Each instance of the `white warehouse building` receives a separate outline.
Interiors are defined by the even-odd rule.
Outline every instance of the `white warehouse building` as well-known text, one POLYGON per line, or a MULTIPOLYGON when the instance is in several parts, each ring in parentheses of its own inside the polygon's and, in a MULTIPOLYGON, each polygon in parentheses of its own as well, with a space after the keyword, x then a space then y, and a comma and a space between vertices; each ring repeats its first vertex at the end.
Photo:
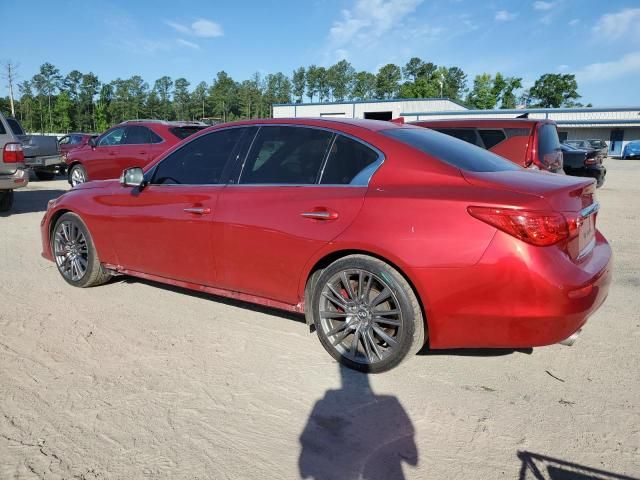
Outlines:
POLYGON ((513 118, 527 113, 529 118, 551 119, 557 123, 560 140, 589 139, 600 139, 607 142, 610 156, 620 156, 625 144, 634 140, 640 140, 640 107, 582 108, 531 108, 508 110, 471 110, 452 100, 441 98, 432 99, 405 99, 296 104, 273 104, 273 118, 310 117, 327 117, 360 118, 387 120, 402 117, 408 122, 420 120, 462 119, 477 118, 513 118))

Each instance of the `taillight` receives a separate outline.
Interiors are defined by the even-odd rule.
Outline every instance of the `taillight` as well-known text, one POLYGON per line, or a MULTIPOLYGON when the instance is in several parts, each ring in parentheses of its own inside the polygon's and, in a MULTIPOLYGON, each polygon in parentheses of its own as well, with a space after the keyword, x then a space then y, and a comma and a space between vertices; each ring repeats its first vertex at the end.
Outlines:
POLYGON ((3 163, 20 163, 24 162, 24 154, 22 146, 20 143, 8 143, 4 145, 3 154, 3 163))
POLYGON ((597 159, 596 157, 592 157, 590 158, 586 158, 584 162, 585 165, 593 165, 597 164, 597 159))
POLYGON ((527 243, 538 246, 547 246, 552 245, 570 237, 570 227, 566 219, 561 213, 549 211, 528 211, 505 208, 470 206, 468 210, 469 214, 478 219, 527 243))

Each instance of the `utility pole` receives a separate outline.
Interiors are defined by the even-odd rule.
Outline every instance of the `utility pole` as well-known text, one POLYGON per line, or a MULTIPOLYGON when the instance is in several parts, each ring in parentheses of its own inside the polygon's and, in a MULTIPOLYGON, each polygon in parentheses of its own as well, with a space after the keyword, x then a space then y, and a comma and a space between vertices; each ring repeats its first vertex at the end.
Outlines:
POLYGON ((11 60, 5 61, 3 66, 5 70, 3 74, 3 78, 7 79, 9 91, 11 113, 12 117, 15 117, 15 111, 13 90, 13 86, 16 79, 16 71, 19 65, 19 64, 14 63, 11 60))

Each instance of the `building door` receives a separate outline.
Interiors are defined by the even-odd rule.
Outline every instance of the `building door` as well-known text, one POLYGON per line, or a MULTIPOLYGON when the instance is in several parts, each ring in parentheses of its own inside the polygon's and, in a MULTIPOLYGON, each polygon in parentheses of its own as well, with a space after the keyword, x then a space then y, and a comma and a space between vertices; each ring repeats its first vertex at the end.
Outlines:
POLYGON ((620 129, 615 129, 611 131, 610 137, 609 154, 611 156, 619 156, 621 155, 624 136, 624 130, 620 129))
POLYGON ((390 111, 384 111, 380 112, 365 112, 364 114, 364 118, 366 119, 381 120, 388 121, 392 119, 392 112, 390 111))

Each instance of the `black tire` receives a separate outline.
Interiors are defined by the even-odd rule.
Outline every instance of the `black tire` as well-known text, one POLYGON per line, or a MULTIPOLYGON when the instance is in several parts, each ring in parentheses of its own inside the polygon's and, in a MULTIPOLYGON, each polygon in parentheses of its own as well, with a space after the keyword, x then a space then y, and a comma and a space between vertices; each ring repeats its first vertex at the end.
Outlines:
POLYGON ((100 264, 99 258, 88 229, 80 217, 73 213, 69 212, 62 215, 57 221, 51 234, 51 249, 58 271, 67 283, 73 286, 83 288, 97 286, 105 283, 112 277, 100 264), (77 249, 65 249, 62 244, 71 244, 65 239, 73 240, 77 249), (74 268, 77 274, 84 265, 84 272, 80 275, 74 275, 74 268), (82 257, 84 261, 76 260, 78 257, 82 257))
POLYGON ((14 194, 13 190, 0 190, 0 212, 4 212, 8 211, 12 208, 14 199, 14 194))
POLYGON ((39 181, 49 181, 54 179, 55 177, 55 173, 53 172, 36 170, 35 172, 34 172, 39 181))
POLYGON ((419 301, 410 285, 397 270, 381 260, 364 255, 349 255, 336 261, 324 269, 312 286, 311 303, 308 307, 321 343, 330 355, 347 367, 364 372, 377 373, 387 371, 399 365, 405 358, 418 352, 425 343, 425 323, 419 301), (340 297, 336 299, 336 292, 341 285, 340 297))
POLYGON ((76 164, 69 170, 68 175, 68 183, 72 186, 89 181, 87 173, 85 168, 80 164, 76 164), (83 179, 82 181, 78 181, 79 179, 83 179))

